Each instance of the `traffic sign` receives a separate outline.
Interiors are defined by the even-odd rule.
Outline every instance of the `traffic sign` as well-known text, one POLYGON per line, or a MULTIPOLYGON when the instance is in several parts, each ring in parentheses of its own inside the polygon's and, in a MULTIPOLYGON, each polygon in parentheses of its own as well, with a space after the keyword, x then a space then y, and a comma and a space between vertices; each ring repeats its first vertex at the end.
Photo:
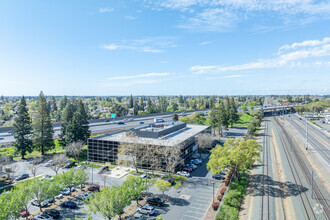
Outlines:
POLYGON ((111 117, 114 118, 116 117, 116 114, 112 113, 111 112, 111 117))

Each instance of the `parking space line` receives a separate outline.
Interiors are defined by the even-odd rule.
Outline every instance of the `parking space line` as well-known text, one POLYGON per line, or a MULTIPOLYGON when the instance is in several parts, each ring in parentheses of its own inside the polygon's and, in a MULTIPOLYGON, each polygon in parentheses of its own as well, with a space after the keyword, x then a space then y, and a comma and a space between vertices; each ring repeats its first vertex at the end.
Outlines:
MULTIPOLYGON (((204 212, 207 208, 207 206, 205 206, 206 208, 192 207, 191 206, 189 207, 195 209, 204 210, 204 212)), ((189 209, 188 208, 188 210, 189 210, 189 209)))
POLYGON ((192 218, 201 220, 202 218, 197 217, 189 215, 182 215, 189 218, 192 218))
POLYGON ((204 213, 197 212, 188 210, 185 212, 189 212, 194 213, 198 215, 204 215, 204 213))

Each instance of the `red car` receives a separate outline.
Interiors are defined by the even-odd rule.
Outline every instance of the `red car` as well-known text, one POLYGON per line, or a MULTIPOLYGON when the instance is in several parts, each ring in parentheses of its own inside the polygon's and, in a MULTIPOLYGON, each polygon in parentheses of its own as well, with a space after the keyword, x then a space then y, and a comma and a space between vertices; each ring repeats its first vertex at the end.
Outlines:
POLYGON ((21 218, 22 217, 26 217, 30 215, 29 211, 27 210, 20 213, 21 218))
POLYGON ((191 173, 193 170, 191 167, 186 167, 181 170, 191 173))
POLYGON ((89 186, 88 189, 90 191, 100 191, 100 189, 99 185, 94 184, 94 185, 89 186))

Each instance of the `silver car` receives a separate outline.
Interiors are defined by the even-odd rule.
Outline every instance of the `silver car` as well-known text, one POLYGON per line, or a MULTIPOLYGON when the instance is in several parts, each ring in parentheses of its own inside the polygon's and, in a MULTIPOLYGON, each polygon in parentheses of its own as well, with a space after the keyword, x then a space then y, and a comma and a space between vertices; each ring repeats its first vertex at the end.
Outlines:
POLYGON ((155 210, 153 206, 145 205, 146 206, 141 206, 137 208, 137 212, 142 213, 140 214, 153 215, 155 214, 155 210))

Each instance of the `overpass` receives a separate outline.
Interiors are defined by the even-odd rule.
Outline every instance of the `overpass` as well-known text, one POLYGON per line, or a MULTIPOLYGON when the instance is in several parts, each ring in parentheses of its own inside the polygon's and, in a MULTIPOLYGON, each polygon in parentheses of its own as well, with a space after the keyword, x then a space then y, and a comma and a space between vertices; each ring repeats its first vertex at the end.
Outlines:
POLYGON ((262 111, 264 116, 282 115, 285 114, 293 113, 295 112, 294 107, 301 106, 303 105, 299 104, 291 104, 289 105, 281 105, 265 106, 261 107, 258 109, 256 110, 260 110, 262 111))

